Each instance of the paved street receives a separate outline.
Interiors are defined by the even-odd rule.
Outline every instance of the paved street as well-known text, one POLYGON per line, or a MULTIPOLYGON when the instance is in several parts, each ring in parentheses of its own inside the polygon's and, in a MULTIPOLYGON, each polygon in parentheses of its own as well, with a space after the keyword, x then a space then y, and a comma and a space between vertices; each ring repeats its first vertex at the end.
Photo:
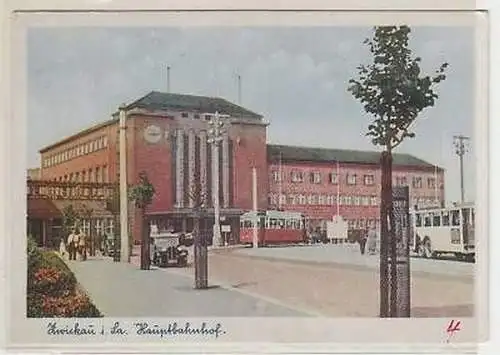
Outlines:
MULTIPOLYGON (((379 278, 374 257, 366 259, 357 258, 354 251, 343 251, 355 259, 351 263, 313 263, 293 260, 292 255, 308 248, 313 252, 327 255, 328 246, 311 246, 313 247, 265 248, 254 251, 250 249, 236 249, 224 251, 211 252, 209 260, 209 273, 211 280, 230 285, 249 293, 276 300, 289 306, 311 314, 335 317, 378 317, 378 298, 379 278), (269 255, 286 255, 287 257, 269 259, 269 255), (268 255, 263 257, 250 254, 268 255), (361 265, 363 259, 366 264, 361 265)), ((469 276, 458 276, 448 272, 437 272, 444 264, 431 268, 434 272, 413 271, 412 276, 412 317, 446 317, 469 316, 473 315, 474 291, 473 277, 469 276)), ((193 273, 192 268, 186 269, 169 269, 164 272, 188 275, 193 273)), ((338 255, 343 253, 333 245, 329 252, 338 255)), ((424 260, 422 265, 432 261, 424 260)), ((344 255, 344 262, 349 257, 344 255)))
MULTIPOLYGON (((365 267, 373 269, 379 269, 379 255, 360 255, 359 244, 344 244, 340 245, 330 244, 315 244, 317 245, 282 247, 271 247, 254 249, 252 248, 241 248, 234 251, 236 252, 245 255, 269 259, 290 260, 305 262, 320 263, 330 263, 365 267)), ((460 262, 453 260, 427 259, 411 257, 411 269, 413 273, 418 274, 428 273, 430 274, 445 275, 469 279, 473 277, 475 270, 475 263, 460 262)))
POLYGON ((308 316, 297 311, 237 292, 218 287, 202 291, 194 290, 192 279, 166 272, 158 269, 147 271, 140 271, 136 265, 114 262, 109 259, 90 259, 84 262, 69 262, 70 267, 80 283, 95 303, 98 309, 107 317, 238 317, 251 316, 255 317, 308 316))
MULTIPOLYGON (((107 316, 123 317, 216 316, 317 316, 340 317, 378 317, 378 291, 379 285, 377 256, 361 256, 356 246, 314 245, 315 246, 252 249, 246 248, 214 250, 209 253, 209 284, 216 286, 208 290, 200 291, 192 289, 194 268, 174 268, 139 271, 137 257, 133 258, 132 264, 116 263, 109 260, 91 260, 84 262, 71 262, 70 266, 99 309, 107 316), (146 301, 142 300, 140 292, 145 292, 146 301)), ((474 264, 451 261, 412 259, 412 317, 464 317, 473 315, 474 291, 473 274, 474 264)))

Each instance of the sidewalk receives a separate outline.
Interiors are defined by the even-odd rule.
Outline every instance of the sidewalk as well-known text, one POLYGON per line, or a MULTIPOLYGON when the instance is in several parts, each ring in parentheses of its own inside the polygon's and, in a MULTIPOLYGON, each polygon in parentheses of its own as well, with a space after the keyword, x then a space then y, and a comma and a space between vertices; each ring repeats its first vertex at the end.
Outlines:
POLYGON ((114 262, 108 258, 91 258, 84 262, 67 261, 68 265, 74 273, 78 281, 87 292, 99 310, 107 317, 256 317, 274 317, 291 316, 295 317, 306 316, 297 311, 237 292, 225 289, 217 285, 212 285, 206 290, 194 290, 192 279, 184 276, 177 275, 161 269, 141 270, 131 263, 114 262))

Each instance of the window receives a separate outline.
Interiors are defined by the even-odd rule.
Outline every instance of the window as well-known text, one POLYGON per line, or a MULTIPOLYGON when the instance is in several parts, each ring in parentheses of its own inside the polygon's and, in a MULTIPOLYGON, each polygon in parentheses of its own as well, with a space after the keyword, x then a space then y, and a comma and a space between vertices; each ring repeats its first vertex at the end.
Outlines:
POLYGON ((272 192, 269 196, 269 204, 273 206, 276 206, 277 204, 277 195, 273 193, 272 192))
POLYGON ((347 177, 347 184, 350 185, 356 185, 356 182, 357 178, 356 174, 348 174, 347 177))
POLYGON ((298 197, 295 195, 293 194, 289 196, 290 204, 292 205, 296 205, 298 202, 298 197))
POLYGON ((433 226, 436 227, 440 227, 441 225, 441 214, 439 213, 435 213, 433 217, 433 226))
POLYGON ((348 228, 350 229, 354 229, 355 227, 355 220, 348 220, 348 228))
POLYGON ((101 182, 101 178, 100 169, 99 167, 96 167, 95 172, 95 182, 101 182))
POLYGON ((310 182, 316 184, 322 183, 321 182, 321 174, 318 172, 312 172, 310 175, 310 182))
POLYGON ((324 195, 319 195, 318 198, 318 204, 321 205, 325 205, 326 203, 326 196, 324 195))
POLYGON ((454 210, 451 212, 452 216, 452 226, 460 226, 460 215, 458 210, 454 210))
POLYGON ((301 194, 300 196, 299 194, 299 204, 301 205, 305 205, 306 203, 306 198, 305 196, 301 194))
POLYGON ((189 116, 187 112, 182 112, 181 115, 182 118, 188 118, 188 116, 189 116))
POLYGON ((105 149, 108 145, 108 139, 107 137, 103 137, 103 146, 105 149))
POLYGON ((352 205, 352 197, 350 196, 344 196, 344 205, 352 205))
POLYGON ((326 195, 326 204, 329 205, 335 205, 336 203, 336 196, 332 195, 328 195, 327 197, 326 195))
POLYGON ((368 206, 370 203, 370 198, 367 196, 363 196, 361 199, 361 204, 364 206, 368 206))
POLYGON ((109 182, 108 179, 108 168, 107 166, 103 166, 102 171, 102 182, 106 183, 109 182))
POLYGON ((90 145, 91 144, 87 143, 85 144, 84 145, 84 154, 88 154, 89 152, 90 145))
POLYGON ((310 205, 316 205, 317 203, 317 196, 315 195, 308 195, 307 199, 307 203, 310 205))
POLYGON ((339 182, 339 175, 336 173, 331 173, 330 176, 330 183, 333 184, 338 184, 339 182))
POLYGON ((359 206, 361 203, 361 198, 359 196, 355 196, 354 198, 353 196, 353 201, 354 205, 355 205, 359 206))
POLYGON ((397 178, 396 176, 396 180, 395 184, 398 186, 406 186, 407 184, 407 180, 405 176, 398 176, 397 178))
POLYGON ((273 171, 272 172, 272 178, 274 182, 279 182, 281 181, 280 176, 280 172, 276 170, 275 170, 273 171))
POLYGON ((422 225, 422 217, 420 213, 418 213, 416 214, 415 223, 416 227, 421 227, 422 225))
POLYGON ((88 181, 91 182, 95 182, 94 176, 93 174, 93 170, 91 169, 89 169, 88 174, 88 181))
POLYGON ((364 184, 367 185, 374 185, 374 175, 364 175, 364 184))
POLYGON ((292 171, 291 174, 291 181, 294 182, 303 182, 303 172, 297 171, 292 171))
POLYGON ((81 175, 82 175, 82 182, 87 182, 87 178, 86 171, 84 170, 81 175))
POLYGON ((279 194, 279 201, 280 205, 285 205, 287 200, 287 198, 285 194, 281 194, 280 196, 279 194))
POLYGON ((75 174, 75 180, 76 182, 80 182, 80 174, 81 173, 77 172, 75 174))
POLYGON ((207 121, 210 121, 211 119, 211 115, 204 115, 204 119, 207 121))
POLYGON ((432 218, 431 214, 428 214, 424 216, 424 226, 426 227, 430 227, 432 224, 432 218))
POLYGON ((442 225, 445 226, 449 226, 450 224, 450 219, 449 212, 445 211, 446 212, 442 212, 442 225))
POLYGON ((369 199, 372 201, 370 201, 372 206, 378 206, 379 202, 378 204, 378 197, 374 196, 373 196, 369 199))
POLYGON ((422 188, 422 178, 420 177, 413 177, 412 182, 413 189, 414 188, 422 188))
POLYGON ((194 114, 194 118, 197 119, 201 118, 200 117, 200 115, 198 114, 194 114))
POLYGON ((436 184, 436 182, 435 178, 428 178, 427 181, 428 188, 435 188, 436 184))

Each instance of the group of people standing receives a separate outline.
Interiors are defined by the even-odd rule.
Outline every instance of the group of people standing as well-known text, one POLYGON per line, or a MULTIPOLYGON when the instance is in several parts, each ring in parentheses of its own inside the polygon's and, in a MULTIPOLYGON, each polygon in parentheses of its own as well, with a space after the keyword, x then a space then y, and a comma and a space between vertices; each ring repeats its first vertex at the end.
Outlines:
POLYGON ((87 258, 87 239, 85 234, 78 229, 73 229, 71 233, 68 236, 66 241, 62 237, 60 245, 60 253, 64 256, 68 255, 68 260, 77 260, 85 261, 87 258))

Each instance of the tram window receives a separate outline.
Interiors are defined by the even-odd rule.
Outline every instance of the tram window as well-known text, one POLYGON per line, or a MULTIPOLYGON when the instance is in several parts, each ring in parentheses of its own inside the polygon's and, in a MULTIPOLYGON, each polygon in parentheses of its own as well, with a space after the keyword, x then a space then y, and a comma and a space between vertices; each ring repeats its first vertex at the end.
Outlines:
POLYGON ((458 210, 455 210, 451 212, 452 216, 452 226, 459 226, 460 224, 460 215, 458 210))
POLYGON ((293 229, 293 224, 294 220, 292 220, 289 219, 285 220, 286 224, 285 222, 286 229, 293 229))
POLYGON ((447 212, 443 212, 442 215, 442 225, 445 226, 449 226, 450 224, 450 220, 449 213, 447 212))
POLYGON ((432 226, 431 221, 432 223, 431 216, 432 215, 426 215, 424 218, 424 225, 425 227, 429 227, 432 226))
POLYGON ((434 227, 438 227, 441 226, 441 215, 439 213, 435 213, 437 214, 434 214, 433 219, 433 225, 434 227))
POLYGON ((277 220, 273 218, 274 219, 270 219, 269 222, 269 228, 272 229, 276 229, 278 226, 277 220))
POLYGON ((277 220, 278 224, 277 222, 277 228, 280 229, 284 229, 285 227, 285 220, 281 219, 277 220))
POLYGON ((474 228, 475 225, 475 211, 473 210, 471 210, 471 223, 474 228))
POLYGON ((417 213, 416 215, 415 222, 416 227, 421 227, 422 225, 422 218, 421 214, 417 213))

